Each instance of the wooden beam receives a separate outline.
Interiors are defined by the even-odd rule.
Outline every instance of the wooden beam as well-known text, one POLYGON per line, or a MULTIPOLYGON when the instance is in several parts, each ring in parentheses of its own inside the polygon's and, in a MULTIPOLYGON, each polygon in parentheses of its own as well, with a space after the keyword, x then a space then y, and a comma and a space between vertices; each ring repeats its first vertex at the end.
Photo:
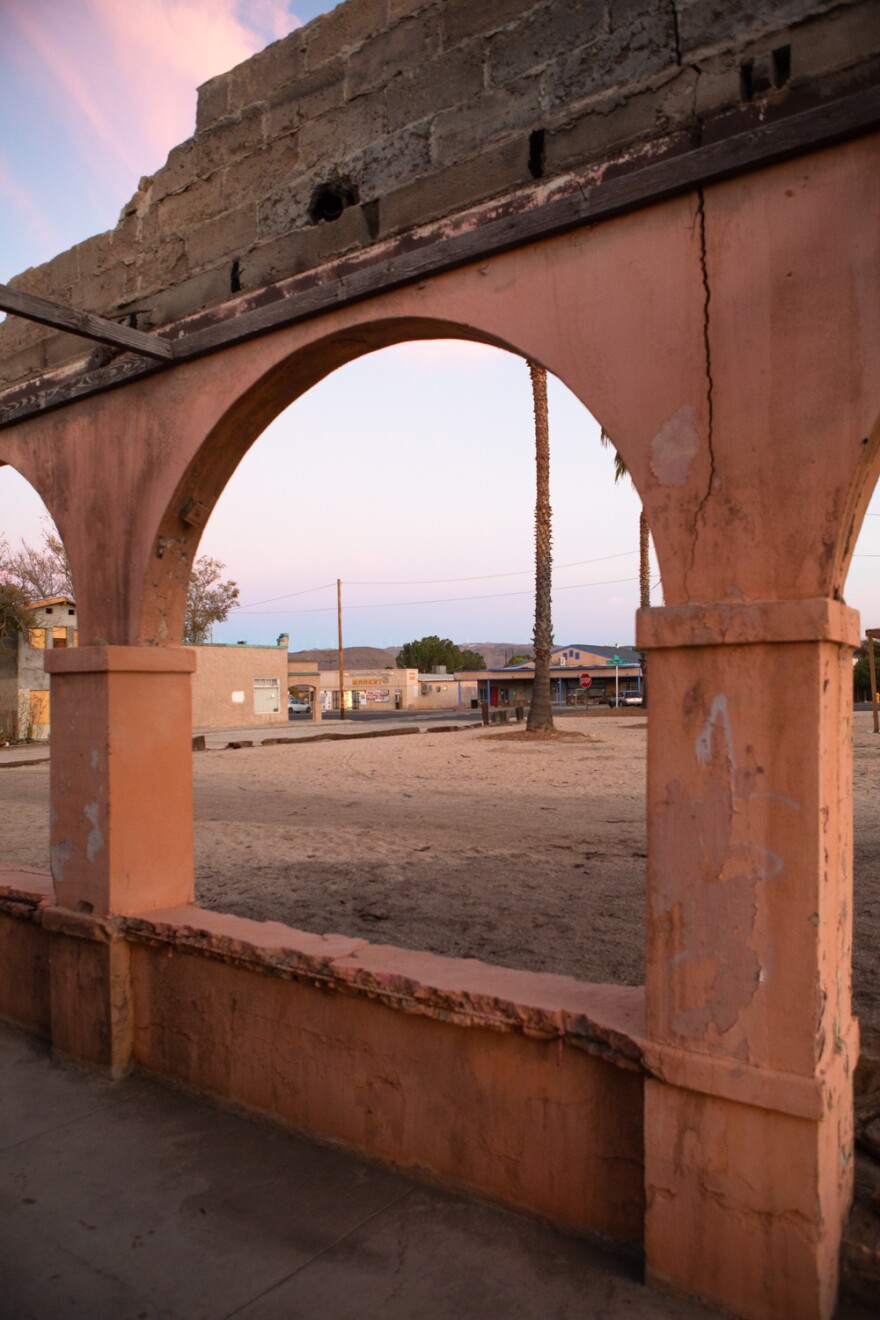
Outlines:
POLYGON ((105 319, 101 317, 62 306, 42 297, 15 290, 4 284, 0 284, 0 310, 32 320, 51 327, 126 350, 133 351, 153 359, 168 361, 173 357, 173 346, 169 341, 105 319))
POLYGON ((251 292, 163 328, 173 348, 173 361, 161 364, 126 357, 71 379, 60 372, 12 387, 0 395, 0 428, 171 366, 469 263, 586 225, 591 225, 879 128, 880 124, 880 87, 870 87, 802 112, 772 120, 718 141, 644 164, 636 164, 549 201, 540 201, 538 190, 523 190, 502 200, 455 216, 455 233, 449 233, 449 220, 435 222, 251 292))

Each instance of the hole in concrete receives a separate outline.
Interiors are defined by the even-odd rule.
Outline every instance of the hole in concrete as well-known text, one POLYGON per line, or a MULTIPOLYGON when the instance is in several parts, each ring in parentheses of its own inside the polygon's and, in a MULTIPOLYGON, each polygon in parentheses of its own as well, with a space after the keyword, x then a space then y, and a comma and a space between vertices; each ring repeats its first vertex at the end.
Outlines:
POLYGON ((772 53, 772 79, 774 87, 781 88, 787 84, 791 75, 791 47, 787 45, 776 49, 772 53))
POLYGON ((331 222, 337 220, 346 208, 356 203, 358 199, 356 187, 345 181, 337 180, 322 185, 315 190, 309 209, 309 216, 312 223, 323 221, 331 222))
POLYGON ((380 226, 380 220, 379 199, 374 199, 367 202, 363 203, 362 209, 371 241, 375 241, 378 235, 380 226))
POLYGON ((530 134, 529 141, 529 149, 528 168, 532 177, 536 179, 543 177, 545 170, 545 159, 546 133, 544 129, 537 129, 530 134))
POLYGON ((85 900, 80 900, 77 905, 77 911, 84 914, 90 914, 94 911, 93 904, 85 900))
POLYGON ((740 94, 742 100, 748 102, 752 101, 754 94, 754 61, 749 60, 742 63, 740 67, 740 94))
POLYGON ((238 259, 234 259, 230 268, 230 292, 235 293, 241 291, 240 268, 240 263, 238 259))

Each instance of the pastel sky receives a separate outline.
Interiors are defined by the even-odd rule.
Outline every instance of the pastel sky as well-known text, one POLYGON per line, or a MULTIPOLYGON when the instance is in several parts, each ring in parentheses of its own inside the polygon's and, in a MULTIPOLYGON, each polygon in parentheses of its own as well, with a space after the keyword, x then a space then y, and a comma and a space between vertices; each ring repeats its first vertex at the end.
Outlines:
MULTIPOLYGON (((206 529, 200 550, 221 559, 240 586, 242 607, 214 633, 217 641, 265 641, 289 631, 292 648, 336 645, 335 581, 343 578, 347 644, 393 645, 432 632, 466 641, 528 641, 532 625, 533 447, 529 377, 522 360, 479 345, 439 343, 401 346, 359 360, 318 385, 277 419, 253 446, 223 494, 206 529)), ((0 282, 113 225, 142 177, 161 167, 170 149, 193 133, 197 85, 240 62, 299 25, 334 7, 332 0, 0 0, 0 282)), ((561 382, 550 381, 552 497, 554 516, 554 630, 558 642, 632 643, 637 593, 638 501, 628 482, 614 486, 610 453, 599 445, 597 424, 561 382)), ((875 499, 857 548, 846 595, 869 626, 880 619, 880 500, 875 499)), ((26 482, 8 467, 0 470, 0 530, 11 542, 39 540, 43 506, 26 482)), ((654 567, 654 600, 663 599, 654 567)))

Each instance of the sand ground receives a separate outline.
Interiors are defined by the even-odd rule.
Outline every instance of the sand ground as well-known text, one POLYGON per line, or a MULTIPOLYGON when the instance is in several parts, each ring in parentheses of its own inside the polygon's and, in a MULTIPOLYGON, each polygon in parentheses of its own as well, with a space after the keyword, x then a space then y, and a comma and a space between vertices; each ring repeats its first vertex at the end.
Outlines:
MULTIPOLYGON (((354 741, 291 744, 195 754, 196 898, 204 906, 323 932, 335 932, 517 967, 558 972, 597 982, 639 983, 643 978, 643 920, 646 848, 644 819, 646 720, 610 714, 601 718, 559 719, 559 727, 579 737, 540 743, 482 728, 354 741)), ((880 1030, 880 988, 876 952, 880 946, 880 738, 872 734, 870 713, 856 711, 854 741, 855 882, 854 1000, 864 1024, 880 1030)), ((0 769, 0 857, 9 862, 48 869, 48 766, 0 769)))

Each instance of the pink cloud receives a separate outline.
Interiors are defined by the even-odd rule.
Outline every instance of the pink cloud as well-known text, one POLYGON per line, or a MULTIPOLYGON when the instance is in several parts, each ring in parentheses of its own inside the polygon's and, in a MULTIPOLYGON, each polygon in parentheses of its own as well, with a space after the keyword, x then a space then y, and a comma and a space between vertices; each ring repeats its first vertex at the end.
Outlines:
POLYGON ((89 86, 89 80, 94 87, 98 81, 87 77, 88 62, 79 61, 67 38, 64 23, 47 23, 39 12, 39 6, 14 5, 10 12, 27 44, 50 76, 50 80, 61 91, 69 123, 72 112, 82 118, 100 145, 114 153, 117 163, 129 171, 136 170, 135 158, 124 136, 100 107, 89 86))
POLYGON ((296 28, 302 26, 302 22, 295 14, 288 12, 286 5, 280 0, 242 0, 236 7, 246 16, 242 20, 248 28, 262 34, 271 41, 280 39, 296 28))
POLYGON ((260 0, 247 6, 247 13, 254 16, 245 23, 238 17, 236 0, 141 0, 137 6, 120 5, 117 0, 88 0, 110 49, 113 71, 139 125, 142 146, 141 173, 157 168, 172 147, 193 134, 197 86, 240 63, 264 47, 267 42, 294 26, 280 0, 260 0))
POLYGON ((300 20, 288 13, 284 0, 138 0, 137 4, 108 0, 78 0, 77 4, 58 5, 55 0, 5 0, 2 17, 9 20, 17 38, 16 58, 27 71, 42 100, 53 105, 62 131, 66 131, 82 164, 116 192, 122 203, 135 189, 139 177, 160 167, 170 150, 194 132, 197 85, 228 70, 297 26, 300 20))

